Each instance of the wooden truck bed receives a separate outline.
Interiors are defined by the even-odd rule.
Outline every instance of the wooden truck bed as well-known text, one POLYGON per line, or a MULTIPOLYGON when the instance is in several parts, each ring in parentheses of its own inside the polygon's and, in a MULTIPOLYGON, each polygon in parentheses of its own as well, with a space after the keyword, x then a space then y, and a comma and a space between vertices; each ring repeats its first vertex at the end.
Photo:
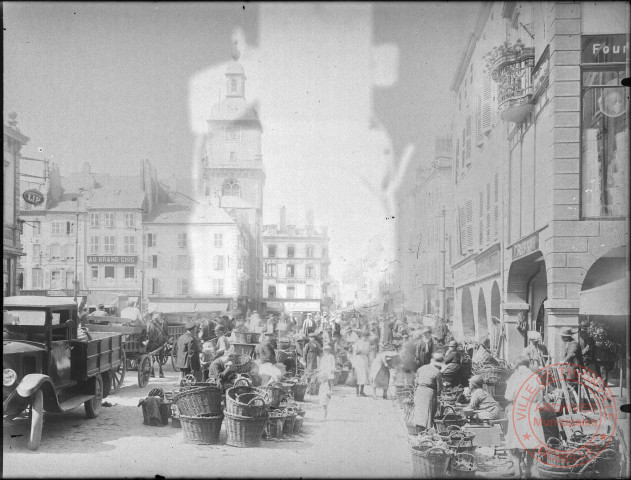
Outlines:
POLYGON ((92 339, 86 342, 77 340, 72 342, 72 377, 78 380, 85 380, 99 373, 107 372, 121 364, 121 359, 122 337, 120 333, 94 332, 90 332, 92 339))

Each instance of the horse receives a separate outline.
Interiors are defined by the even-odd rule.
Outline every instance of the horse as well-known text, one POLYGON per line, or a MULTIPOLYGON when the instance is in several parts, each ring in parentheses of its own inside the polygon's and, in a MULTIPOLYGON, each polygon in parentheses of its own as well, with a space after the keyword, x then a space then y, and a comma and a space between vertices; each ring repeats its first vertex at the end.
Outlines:
POLYGON ((159 357, 164 354, 164 349, 169 337, 166 323, 163 317, 153 317, 147 324, 147 340, 146 351, 151 352, 160 348, 157 354, 151 356, 151 377, 155 377, 154 364, 157 360, 159 367, 159 377, 164 379, 164 374, 162 368, 162 364, 159 357))

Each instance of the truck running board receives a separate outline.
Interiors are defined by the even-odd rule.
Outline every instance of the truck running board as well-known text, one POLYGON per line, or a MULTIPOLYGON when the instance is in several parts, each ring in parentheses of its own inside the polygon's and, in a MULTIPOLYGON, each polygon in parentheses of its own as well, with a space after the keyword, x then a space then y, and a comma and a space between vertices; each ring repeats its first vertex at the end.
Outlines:
POLYGON ((80 406, 94 397, 94 395, 79 395, 63 402, 59 404, 60 410, 63 412, 67 412, 80 406))

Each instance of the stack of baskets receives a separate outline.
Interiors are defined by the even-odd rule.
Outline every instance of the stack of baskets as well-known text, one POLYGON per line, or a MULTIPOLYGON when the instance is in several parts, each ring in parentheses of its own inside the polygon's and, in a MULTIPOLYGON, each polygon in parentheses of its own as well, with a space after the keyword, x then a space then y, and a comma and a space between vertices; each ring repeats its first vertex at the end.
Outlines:
POLYGON ((464 426, 467 421, 466 417, 458 413, 447 413, 442 416, 437 416, 434 420, 436 428, 439 433, 448 432, 448 428, 453 425, 460 427, 464 426))
POLYGON ((285 394, 283 387, 283 385, 279 382, 272 384, 258 387, 260 395, 264 397, 266 403, 274 407, 279 407, 280 403, 283 398, 285 394))
POLYGON ((450 465, 450 470, 453 476, 457 478, 470 478, 474 477, 477 470, 477 463, 475 458, 472 454, 468 453, 457 453, 452 461, 450 465))
POLYGON ((293 400, 303 402, 304 400, 304 396, 306 392, 308 384, 302 381, 297 377, 293 377, 284 381, 284 383, 291 384, 291 396, 293 400))
POLYGON ((227 444, 232 446, 241 447, 253 447, 259 444, 269 417, 268 406, 264 398, 256 388, 248 386, 236 386, 227 390, 226 397, 225 423, 227 436, 227 444))
POLYGON ((233 354, 229 356, 229 360, 233 363, 232 369, 235 373, 242 374, 249 373, 252 365, 252 361, 250 356, 245 354, 233 354))
POLYGON ((431 441, 425 440, 416 445, 412 445, 411 449, 413 461, 413 476, 416 478, 444 478, 446 475, 446 471, 453 454, 449 449, 440 442, 437 444, 431 441))
POLYGON ((255 332, 242 332, 234 331, 235 339, 237 343, 246 343, 250 344, 254 343, 258 343, 260 339, 260 334, 255 332))
POLYGON ((217 384, 208 383, 187 387, 183 387, 182 391, 174 396, 173 401, 179 413, 179 418, 184 435, 185 443, 202 444, 218 444, 221 427, 224 416, 222 412, 222 400, 223 394, 221 389, 217 384))

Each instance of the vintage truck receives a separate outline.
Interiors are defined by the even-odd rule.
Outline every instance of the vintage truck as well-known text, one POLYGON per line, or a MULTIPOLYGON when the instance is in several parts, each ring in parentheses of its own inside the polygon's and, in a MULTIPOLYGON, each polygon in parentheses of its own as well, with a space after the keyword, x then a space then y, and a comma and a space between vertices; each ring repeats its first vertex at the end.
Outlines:
POLYGON ((74 302, 59 298, 39 296, 5 297, 3 308, 3 418, 12 419, 28 410, 30 414, 31 424, 28 448, 35 450, 40 446, 44 412, 67 412, 83 404, 88 418, 95 418, 100 412, 102 400, 109 394, 112 384, 110 376, 121 367, 121 334, 96 332, 86 337, 77 338, 77 306, 74 302))

